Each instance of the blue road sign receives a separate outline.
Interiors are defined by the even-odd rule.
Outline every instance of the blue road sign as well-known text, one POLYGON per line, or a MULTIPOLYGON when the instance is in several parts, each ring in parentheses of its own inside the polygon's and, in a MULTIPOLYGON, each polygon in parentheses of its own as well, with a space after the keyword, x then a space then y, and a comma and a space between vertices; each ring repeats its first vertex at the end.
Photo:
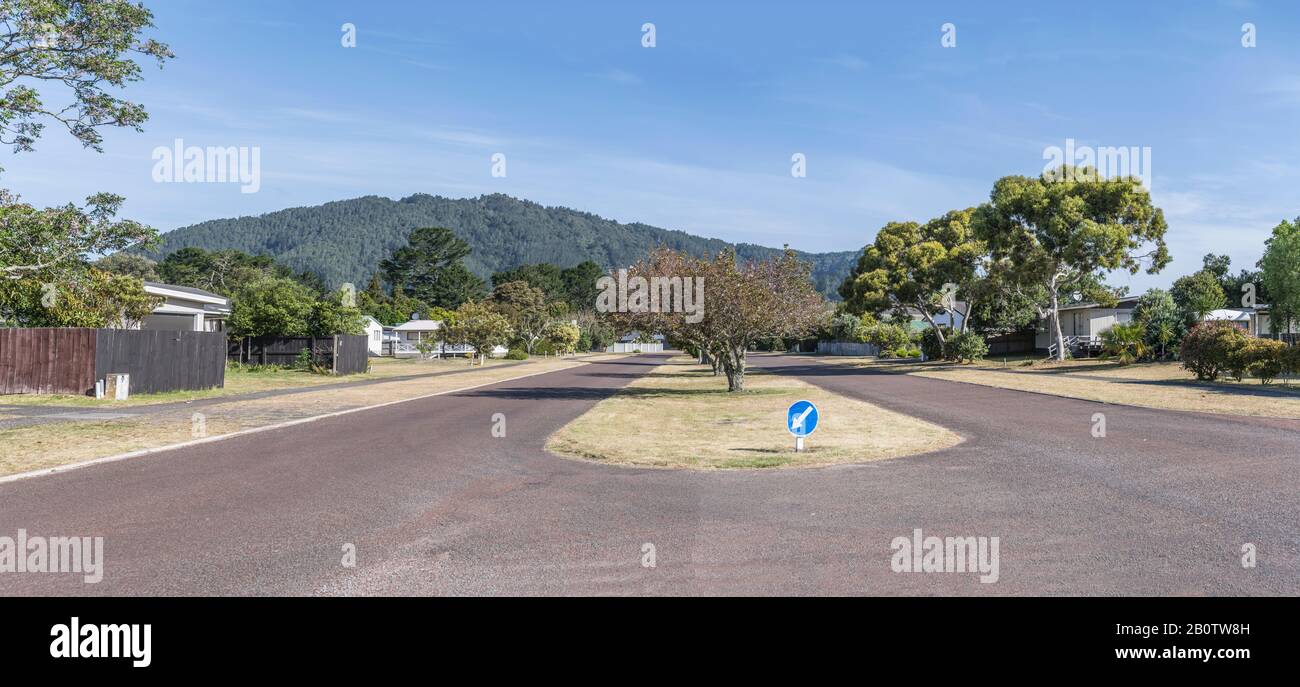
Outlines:
POLYGON ((804 437, 810 435, 815 431, 819 418, 819 414, 815 405, 806 400, 800 400, 792 404, 788 410, 787 417, 787 430, 796 437, 804 437))

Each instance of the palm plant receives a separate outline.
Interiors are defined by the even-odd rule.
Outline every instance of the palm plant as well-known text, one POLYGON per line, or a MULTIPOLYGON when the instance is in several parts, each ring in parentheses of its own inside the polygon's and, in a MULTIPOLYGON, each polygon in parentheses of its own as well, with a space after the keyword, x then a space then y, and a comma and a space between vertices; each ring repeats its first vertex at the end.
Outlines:
POLYGON ((1145 329, 1141 324, 1134 322, 1121 324, 1117 324, 1102 333, 1103 349, 1106 355, 1114 357, 1120 365, 1128 365, 1148 355, 1148 347, 1145 341, 1145 329))

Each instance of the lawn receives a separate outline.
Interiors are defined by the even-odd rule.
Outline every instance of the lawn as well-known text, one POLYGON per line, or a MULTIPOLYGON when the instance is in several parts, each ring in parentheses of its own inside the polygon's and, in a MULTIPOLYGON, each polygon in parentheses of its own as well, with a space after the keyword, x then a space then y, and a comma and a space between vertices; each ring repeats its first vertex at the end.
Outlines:
POLYGON ((873 461, 932 451, 958 444, 962 438, 942 427, 827 391, 797 379, 750 369, 744 393, 728 393, 725 378, 713 376, 708 368, 684 357, 672 359, 562 428, 548 440, 547 449, 561 456, 627 466, 707 469, 797 467, 873 461), (817 404, 821 420, 815 434, 807 439, 805 452, 794 453, 794 439, 786 430, 786 411, 791 403, 802 398, 817 404))
POLYGON ((871 367, 898 373, 1111 403, 1172 410, 1280 418, 1300 418, 1300 384, 1284 381, 1265 386, 1252 378, 1239 383, 1228 378, 1213 382, 1201 382, 1175 362, 1141 363, 1124 366, 1110 360, 1084 359, 1055 362, 1020 360, 1003 365, 1001 360, 985 360, 976 364, 962 365, 940 362, 914 363, 892 363, 870 359, 818 358, 829 363, 871 367))

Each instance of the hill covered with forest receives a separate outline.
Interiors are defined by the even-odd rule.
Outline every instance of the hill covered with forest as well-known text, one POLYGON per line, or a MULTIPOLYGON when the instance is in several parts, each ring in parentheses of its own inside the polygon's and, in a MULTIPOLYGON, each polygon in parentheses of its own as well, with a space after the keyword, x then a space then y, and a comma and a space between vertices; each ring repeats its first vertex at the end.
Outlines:
MULTIPOLYGON (((346 282, 364 286, 380 261, 405 243, 412 229, 433 226, 449 228, 474 249, 465 264, 482 278, 517 265, 546 262, 566 268, 588 259, 607 267, 628 265, 643 257, 652 246, 661 245, 699 255, 716 252, 729 244, 723 241, 637 223, 625 224, 565 207, 548 207, 502 194, 456 199, 418 193, 400 200, 368 196, 310 207, 291 208, 258 216, 211 220, 165 233, 158 249, 149 254, 156 259, 181 248, 193 246, 209 250, 235 249, 254 255, 267 255, 295 270, 316 273, 331 288, 346 282)), ((813 278, 819 290, 836 299, 835 290, 857 261, 857 251, 816 254, 800 252, 800 258, 813 262, 813 278)), ((740 259, 761 259, 778 253, 780 249, 742 243, 735 246, 740 259)))

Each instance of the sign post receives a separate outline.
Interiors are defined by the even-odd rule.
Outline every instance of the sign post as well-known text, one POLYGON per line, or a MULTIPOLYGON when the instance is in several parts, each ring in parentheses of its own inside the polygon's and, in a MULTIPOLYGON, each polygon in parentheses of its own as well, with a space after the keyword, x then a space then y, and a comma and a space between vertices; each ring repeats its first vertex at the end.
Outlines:
POLYGON ((816 429, 819 419, 819 413, 816 407, 811 401, 801 400, 792 404, 787 411, 787 429, 795 438, 795 452, 802 452, 804 448, 804 437, 811 435, 816 429))

